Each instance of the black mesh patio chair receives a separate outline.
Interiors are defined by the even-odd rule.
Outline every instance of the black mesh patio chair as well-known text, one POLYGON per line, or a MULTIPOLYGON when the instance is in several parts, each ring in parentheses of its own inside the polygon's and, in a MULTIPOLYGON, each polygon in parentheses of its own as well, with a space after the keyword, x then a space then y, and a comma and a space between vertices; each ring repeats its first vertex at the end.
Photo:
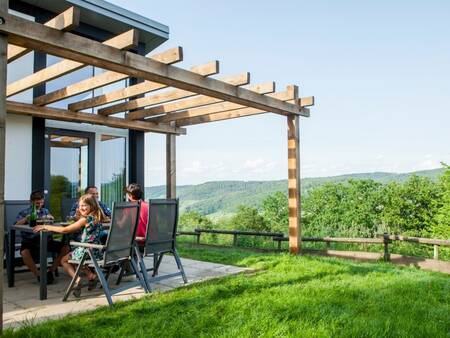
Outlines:
POLYGON ((17 231, 16 234, 14 246, 14 251, 10 250, 9 242, 8 238, 10 227, 15 224, 16 218, 19 212, 26 208, 30 206, 30 200, 7 200, 3 203, 5 204, 4 219, 4 226, 5 242, 4 250, 6 257, 6 264, 9 264, 9 257, 10 253, 14 252, 14 256, 10 258, 21 263, 21 257, 19 252, 20 248, 21 238, 20 231, 17 231))
POLYGON ((112 219, 107 240, 105 245, 75 242, 69 243, 73 246, 86 248, 86 252, 80 261, 72 260, 68 262, 78 265, 76 272, 64 296, 63 301, 66 301, 75 284, 76 281, 82 270, 83 265, 87 265, 94 268, 109 304, 112 305, 112 295, 116 294, 136 285, 136 283, 131 283, 115 289, 110 289, 105 272, 109 274, 110 269, 115 266, 122 266, 126 263, 129 263, 140 285, 148 292, 146 285, 140 273, 137 265, 133 257, 134 240, 139 218, 139 204, 125 202, 113 203, 113 208, 112 219), (93 249, 98 249, 103 250, 103 256, 101 260, 97 261, 94 256, 93 249))
POLYGON ((181 276, 185 284, 188 282, 180 259, 176 247, 176 236, 178 220, 178 208, 179 204, 177 199, 151 199, 149 202, 149 214, 145 242, 140 248, 135 244, 136 257, 148 290, 152 290, 150 284, 161 280, 181 276), (158 272, 163 256, 168 253, 172 254, 176 262, 179 272, 158 276, 158 272), (144 257, 154 255, 154 264, 153 269, 147 269, 144 261, 144 257), (148 271, 153 270, 152 278, 149 276, 148 271))

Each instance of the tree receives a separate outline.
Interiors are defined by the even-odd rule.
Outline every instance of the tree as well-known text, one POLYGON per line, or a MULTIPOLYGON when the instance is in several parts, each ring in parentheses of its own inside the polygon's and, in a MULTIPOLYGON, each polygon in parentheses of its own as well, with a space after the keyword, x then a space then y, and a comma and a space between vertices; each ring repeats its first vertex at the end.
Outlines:
POLYGON ((187 230, 192 230, 196 228, 210 229, 214 227, 212 221, 205 216, 196 211, 188 211, 190 212, 186 212, 181 215, 179 221, 180 229, 187 230))
POLYGON ((238 208, 237 213, 231 218, 230 222, 236 229, 245 230, 264 231, 268 231, 267 223, 263 217, 261 216, 256 208, 251 207, 243 205, 239 205, 238 208))
POLYGON ((288 199, 286 194, 282 192, 275 192, 274 194, 270 195, 263 200, 262 205, 262 215, 266 222, 267 222, 267 226, 270 231, 288 233, 288 199))
POLYGON ((349 180, 348 182, 342 183, 327 183, 320 187, 314 189, 304 198, 302 207, 303 211, 304 234, 318 236, 362 236, 373 237, 378 231, 380 204, 379 206, 381 184, 372 180, 349 180))
POLYGON ((440 238, 445 239, 450 239, 450 166, 443 164, 445 170, 443 174, 439 180, 439 202, 436 206, 437 211, 434 217, 432 226, 431 231, 432 237, 440 238))
POLYGON ((386 225, 389 232, 407 234, 415 236, 420 236, 430 230, 436 210, 436 201, 439 197, 439 190, 436 184, 427 178, 414 175, 402 184, 393 182, 386 185, 383 190, 383 209, 381 215, 381 222, 386 225))

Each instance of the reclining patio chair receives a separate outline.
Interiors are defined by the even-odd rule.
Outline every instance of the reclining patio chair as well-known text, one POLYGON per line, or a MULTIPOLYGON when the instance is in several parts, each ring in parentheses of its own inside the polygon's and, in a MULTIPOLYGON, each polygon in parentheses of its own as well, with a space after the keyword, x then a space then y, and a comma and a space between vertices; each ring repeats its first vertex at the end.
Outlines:
POLYGON ((151 291, 152 289, 150 284, 162 280, 175 277, 181 275, 184 283, 188 282, 180 259, 175 246, 178 218, 178 199, 151 199, 149 202, 149 215, 146 236, 144 244, 140 247, 135 244, 135 252, 140 269, 148 290, 151 291), (166 253, 171 253, 175 259, 179 272, 168 274, 160 276, 156 276, 163 257, 166 253), (152 269, 147 269, 143 258, 150 255, 154 255, 154 265, 152 269), (151 278, 147 273, 153 270, 153 275, 151 278))
POLYGON ((129 263, 141 286, 148 292, 147 287, 140 273, 136 263, 133 257, 133 251, 135 234, 139 218, 139 211, 140 205, 127 202, 122 202, 118 203, 114 203, 113 208, 112 219, 106 244, 102 245, 89 243, 71 242, 72 246, 86 247, 86 251, 81 261, 68 261, 79 266, 64 296, 63 301, 66 301, 75 284, 76 281, 81 272, 83 265, 87 265, 94 268, 102 287, 109 304, 113 304, 111 296, 135 286, 137 284, 127 285, 111 290, 104 272, 109 270, 116 265, 122 267, 125 263, 129 263), (93 254, 93 249, 99 249, 103 250, 103 260, 97 261, 93 254))

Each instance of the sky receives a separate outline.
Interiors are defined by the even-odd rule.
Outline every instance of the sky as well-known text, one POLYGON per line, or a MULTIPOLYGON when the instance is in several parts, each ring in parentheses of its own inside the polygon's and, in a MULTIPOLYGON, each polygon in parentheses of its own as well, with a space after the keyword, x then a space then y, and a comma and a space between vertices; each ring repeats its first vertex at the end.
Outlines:
MULTIPOLYGON (((176 65, 184 68, 214 60, 220 60, 220 77, 250 71, 252 84, 275 80, 279 91, 290 83, 300 87, 300 96, 314 96, 316 101, 309 118, 300 118, 301 177, 328 176, 361 172, 406 172, 436 168, 443 162, 450 163, 450 1, 269 1, 203 0, 189 1, 109 0, 115 4, 170 26, 170 39, 156 50, 160 51, 179 45, 183 47, 184 61, 176 65)), ((188 127, 186 136, 177 137, 177 185, 220 180, 267 180, 287 178, 287 125, 285 117, 272 114, 255 116, 188 127)), ((165 184, 165 139, 164 135, 150 134, 146 136, 146 186, 165 184)))

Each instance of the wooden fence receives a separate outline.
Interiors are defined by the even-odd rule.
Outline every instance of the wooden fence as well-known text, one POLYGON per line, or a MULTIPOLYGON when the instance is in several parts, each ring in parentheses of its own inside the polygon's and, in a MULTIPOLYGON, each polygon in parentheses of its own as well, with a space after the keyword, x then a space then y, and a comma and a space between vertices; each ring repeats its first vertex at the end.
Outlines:
MULTIPOLYGON (((433 245, 434 249, 433 258, 437 260, 439 257, 439 246, 446 246, 450 247, 450 240, 433 239, 425 238, 411 237, 396 235, 389 235, 387 232, 374 238, 349 238, 327 237, 302 237, 302 242, 322 242, 327 243, 327 247, 329 247, 331 243, 341 243, 364 244, 364 245, 373 244, 383 245, 384 249, 384 261, 390 261, 390 256, 389 245, 394 241, 400 241, 418 244, 429 245, 433 245)), ((237 240, 238 236, 271 237, 274 242, 277 242, 278 246, 278 250, 281 250, 281 243, 289 240, 283 233, 273 232, 262 232, 252 231, 230 230, 203 229, 196 229, 193 231, 179 231, 176 235, 188 235, 195 236, 198 244, 200 243, 201 234, 212 234, 233 235, 233 246, 237 246, 237 240)))

